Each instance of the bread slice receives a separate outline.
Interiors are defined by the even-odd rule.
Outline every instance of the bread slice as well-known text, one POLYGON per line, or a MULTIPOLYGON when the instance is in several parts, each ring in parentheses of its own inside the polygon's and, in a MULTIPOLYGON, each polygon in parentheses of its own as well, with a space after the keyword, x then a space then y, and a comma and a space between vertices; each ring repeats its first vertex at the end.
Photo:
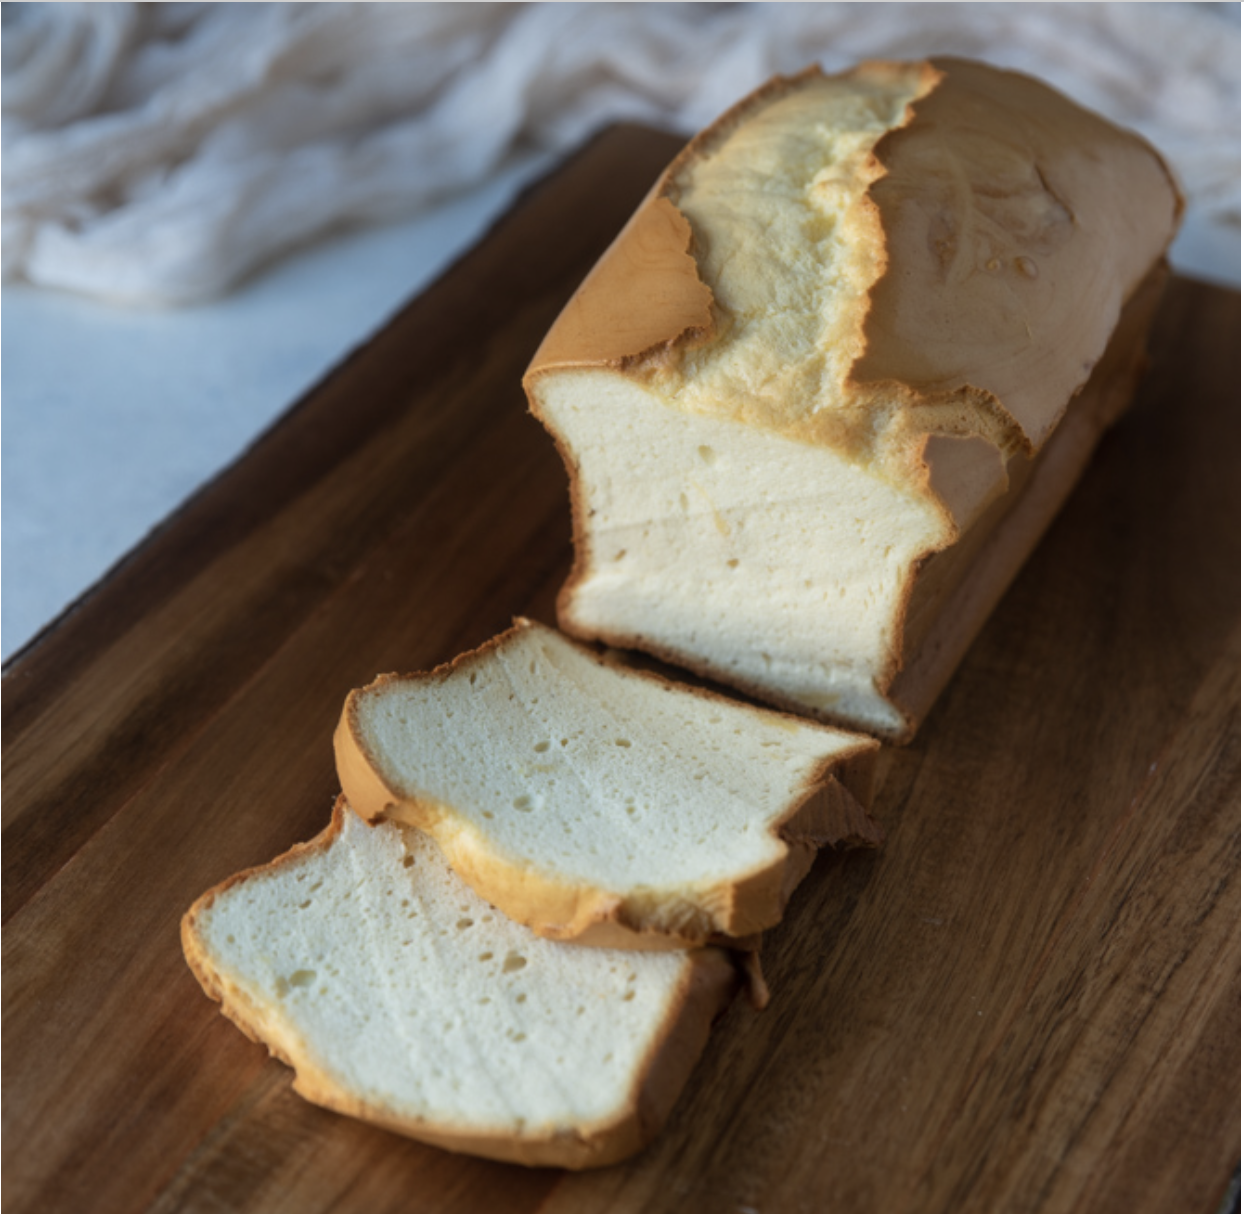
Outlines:
POLYGON ((245 1033, 295 1070, 294 1088, 310 1101, 438 1146, 522 1164, 579 1168, 608 1165, 638 1150, 659 1130, 702 1050, 712 1022, 736 990, 736 972, 728 956, 719 949, 645 954, 573 947, 541 940, 495 911, 453 875, 429 837, 395 822, 369 827, 342 800, 325 832, 269 864, 237 875, 201 897, 183 918, 184 954, 204 989, 245 1033))
POLYGON ((777 923, 791 891, 809 868, 817 845, 840 842, 877 843, 881 835, 858 802, 868 798, 876 742, 670 682, 608 661, 543 625, 520 619, 509 631, 430 674, 382 677, 348 698, 335 737, 339 779, 350 802, 364 818, 393 817, 432 833, 458 874, 504 913, 544 936, 612 947, 688 947, 714 938, 747 936, 777 923))
POLYGON ((1138 373, 1164 252, 1176 228, 1182 202, 1167 169, 1151 147, 1030 78, 957 59, 867 65, 833 78, 814 70, 769 83, 696 138, 672 164, 550 330, 524 378, 533 412, 555 437, 570 475, 576 562, 558 604, 560 626, 573 635, 644 650, 776 704, 898 741, 909 739, 974 633, 1068 492, 1102 431, 1126 403, 1138 373), (995 533, 1003 541, 977 562, 995 533))

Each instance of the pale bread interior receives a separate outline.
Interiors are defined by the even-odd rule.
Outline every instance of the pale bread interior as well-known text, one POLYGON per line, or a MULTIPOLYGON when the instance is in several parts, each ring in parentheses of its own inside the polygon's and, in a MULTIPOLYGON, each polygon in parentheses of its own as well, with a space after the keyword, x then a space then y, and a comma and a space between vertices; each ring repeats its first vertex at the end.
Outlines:
POLYGON ((494 910, 456 877, 429 837, 395 822, 370 827, 345 808, 340 829, 326 848, 310 845, 207 896, 188 916, 187 953, 223 999, 226 1010, 297 1069, 299 1090, 309 1098, 421 1136, 419 1130, 512 1140, 585 1134, 634 1116, 637 1092, 655 1052, 682 1013, 694 974, 709 960, 727 970, 718 951, 641 953, 585 948, 543 941, 494 910))
POLYGON ((902 742, 920 722, 891 691, 901 667, 919 655, 906 634, 910 604, 932 601, 921 580, 933 557, 996 522, 1111 339, 1123 303, 1159 260, 1179 218, 1179 194, 1154 151, 1033 80, 963 60, 867 65, 838 78, 812 72, 770 82, 697 137, 666 172, 543 342, 525 377, 533 411, 556 437, 572 480, 577 563, 559 601, 559 621, 576 636, 641 648, 772 702, 902 742), (594 333, 628 310, 655 319, 640 328, 647 344, 627 351, 594 333))
POLYGON ((877 687, 898 642, 895 627, 912 563, 941 539, 945 518, 927 498, 887 480, 835 450, 753 429, 739 422, 672 409, 643 386, 601 369, 560 372, 539 382, 542 416, 576 456, 580 514, 587 519, 580 558, 583 575, 563 604, 563 624, 573 632, 641 646, 744 687, 762 688, 790 705, 845 719, 883 735, 900 731, 904 720, 877 687))
MULTIPOLYGON (((873 743, 854 735, 699 692, 611 664, 550 629, 524 621, 498 641, 457 662, 448 673, 381 680, 353 696, 343 722, 396 802, 390 809, 440 837, 452 862, 500 873, 498 889, 482 891, 526 922, 541 922, 540 885, 591 889, 627 900, 631 917, 650 911, 655 928, 722 914, 715 927, 728 932, 732 888, 750 875, 782 862, 788 849, 776 830, 827 777, 835 758, 873 749, 873 743), (515 910, 500 885, 508 886, 529 914, 515 910), (471 861, 482 853, 490 857, 486 867, 471 861)), ((353 799, 350 769, 339 764, 344 788, 353 799)))
MULTIPOLYGON (((920 64, 903 71, 858 77, 813 79, 732 124, 673 177, 671 195, 692 226, 699 273, 714 295, 719 328, 712 341, 689 349, 677 360, 629 369, 566 368, 532 381, 538 412, 575 464, 579 559, 572 591, 561 602, 563 624, 574 633, 641 647, 799 710, 810 710, 887 736, 902 733, 906 721, 880 690, 895 663, 901 607, 916 560, 950 540, 953 518, 908 475, 912 455, 901 402, 849 384, 851 366, 861 352, 869 289, 884 269, 884 246, 865 192, 881 171, 871 151, 930 83, 920 64)), ((976 495, 985 501, 1006 486, 1003 465, 994 458, 992 480, 976 495)))

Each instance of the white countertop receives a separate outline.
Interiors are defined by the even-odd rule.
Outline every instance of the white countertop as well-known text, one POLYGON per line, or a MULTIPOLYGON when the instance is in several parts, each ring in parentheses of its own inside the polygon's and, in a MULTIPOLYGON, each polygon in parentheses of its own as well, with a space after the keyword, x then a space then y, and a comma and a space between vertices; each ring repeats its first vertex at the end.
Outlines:
POLYGON ((113 307, 87 298, 10 283, 0 293, 2 421, 2 645, 6 660, 88 589, 178 505, 234 459, 295 401, 477 240, 527 180, 547 166, 530 159, 477 189, 414 220, 344 235, 283 260, 219 302, 185 309, 144 311, 113 307))

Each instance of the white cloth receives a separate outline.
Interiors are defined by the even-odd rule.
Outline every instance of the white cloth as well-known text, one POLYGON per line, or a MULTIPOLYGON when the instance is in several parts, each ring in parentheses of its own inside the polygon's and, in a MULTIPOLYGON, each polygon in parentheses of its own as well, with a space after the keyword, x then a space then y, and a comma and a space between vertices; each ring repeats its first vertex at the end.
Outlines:
POLYGON ((915 58, 938 52, 968 55, 1038 74, 1089 106, 1146 134, 1172 161, 1194 206, 1231 225, 1240 222, 1240 23, 1236 5, 1166 4, 117 4, 4 4, 3 8, 3 275, 125 302, 185 304, 219 295, 272 256, 343 225, 410 215, 452 192, 474 186, 526 147, 568 149, 606 122, 628 118, 693 131, 764 79, 818 61, 833 71, 868 57, 915 58))

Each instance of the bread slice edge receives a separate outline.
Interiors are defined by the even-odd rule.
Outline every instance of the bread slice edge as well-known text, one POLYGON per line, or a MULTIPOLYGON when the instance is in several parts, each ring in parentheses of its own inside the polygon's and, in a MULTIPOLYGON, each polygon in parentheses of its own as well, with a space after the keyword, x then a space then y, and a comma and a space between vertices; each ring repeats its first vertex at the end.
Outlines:
MULTIPOLYGON (((425 674, 383 676, 347 697, 334 737, 338 776, 351 807, 369 822, 389 817, 430 833, 457 874, 473 889, 508 916, 543 937, 598 947, 647 950, 695 947, 754 935, 778 923, 791 893, 810 868, 818 848, 825 846, 879 846, 883 833, 868 814, 878 742, 861 734, 851 747, 827 758, 770 829, 782 848, 777 857, 684 901, 670 894, 660 903, 649 896, 573 883, 521 863, 493 846, 485 834, 466 823, 454 807, 411 794, 385 775, 383 759, 372 751, 359 720, 360 698, 398 679, 448 679, 524 629, 548 627, 518 616, 509 630, 425 674)), ((619 673, 770 716, 782 715, 644 670, 627 668, 619 673)), ((602 666, 610 664, 587 647, 562 636, 564 642, 592 655, 602 666)), ((791 716, 801 729, 818 729, 818 723, 791 716)))
POLYGON ((583 1169, 611 1165, 640 1151, 661 1130, 706 1045, 714 1021, 726 1010, 741 984, 740 971, 727 952, 714 947, 689 952, 686 974, 670 999, 667 1019, 653 1035, 652 1044, 617 1115, 548 1133, 515 1133, 482 1127, 446 1124, 396 1115, 349 1092, 313 1061, 308 1046, 262 1009, 233 978, 215 964, 200 935, 198 921, 215 900, 240 883, 274 873, 317 852, 326 852, 339 837, 351 808, 343 794, 336 801, 329 825, 311 840, 296 845, 269 862, 240 871, 202 894, 186 912, 180 926, 182 949, 189 967, 208 997, 220 1004, 220 1011, 248 1037, 294 1071, 293 1088, 309 1102, 437 1147, 520 1165, 583 1169))

